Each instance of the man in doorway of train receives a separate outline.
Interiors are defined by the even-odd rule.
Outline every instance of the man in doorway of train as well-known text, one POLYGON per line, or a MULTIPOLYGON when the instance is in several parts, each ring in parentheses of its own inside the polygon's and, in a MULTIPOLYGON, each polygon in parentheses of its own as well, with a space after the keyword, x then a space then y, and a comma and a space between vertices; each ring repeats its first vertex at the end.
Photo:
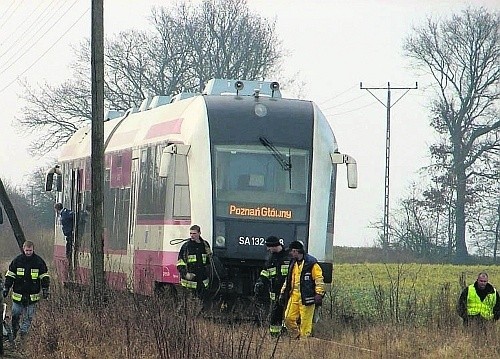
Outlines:
POLYGON ((202 238, 200 226, 196 225, 192 225, 190 228, 190 237, 182 246, 178 254, 177 268, 181 278, 181 286, 193 293, 204 302, 207 300, 206 295, 209 284, 209 269, 212 252, 209 243, 202 238))
POLYGON ((34 243, 31 241, 25 241, 22 248, 23 253, 15 257, 10 264, 5 276, 5 284, 3 294, 4 299, 8 294, 12 287, 12 326, 14 339, 19 331, 21 339, 25 338, 29 330, 35 311, 35 305, 39 301, 41 296, 46 300, 49 296, 49 289, 50 279, 46 263, 41 257, 34 253, 34 243), (20 324, 21 316, 23 322, 20 324))
POLYGON ((256 297, 267 303, 270 301, 270 324, 269 331, 272 336, 279 336, 282 331, 282 327, 284 307, 279 301, 279 296, 287 275, 290 263, 290 257, 288 252, 284 247, 282 241, 275 236, 269 236, 265 242, 267 249, 270 253, 266 261, 254 288, 254 292, 256 297))
POLYGON ((314 311, 316 306, 321 306, 323 297, 325 293, 324 279, 322 270, 315 257, 306 253, 303 242, 297 240, 290 243, 289 248, 292 259, 291 260, 286 280, 281 290, 280 299, 281 304, 286 306, 284 323, 289 333, 293 338, 302 338, 311 336, 313 323, 314 311))
POLYGON ((54 206, 56 213, 60 218, 60 221, 62 226, 62 230, 65 237, 66 243, 66 256, 70 265, 71 265, 72 261, 73 242, 74 220, 75 216, 73 211, 63 207, 62 203, 56 203, 54 206))
POLYGON ((464 326, 473 326, 476 328, 484 328, 486 324, 496 321, 500 318, 500 297, 498 292, 488 281, 488 274, 485 272, 480 272, 475 282, 467 287, 464 288, 459 298, 457 305, 457 312, 463 320, 464 326))

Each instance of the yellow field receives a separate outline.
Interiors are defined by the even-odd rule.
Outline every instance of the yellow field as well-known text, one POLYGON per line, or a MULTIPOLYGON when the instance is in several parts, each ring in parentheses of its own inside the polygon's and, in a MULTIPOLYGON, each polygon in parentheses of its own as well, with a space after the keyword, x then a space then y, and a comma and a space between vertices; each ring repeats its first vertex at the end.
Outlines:
POLYGON ((339 264, 334 266, 334 286, 361 288, 373 288, 374 285, 380 285, 387 286, 392 284, 399 283, 406 288, 414 287, 424 293, 435 290, 440 287, 446 285, 450 286, 450 289, 458 294, 461 289, 460 281, 462 277, 465 281, 465 285, 469 285, 475 281, 479 272, 486 271, 489 276, 489 281, 492 285, 500 287, 500 266, 471 266, 446 264, 442 265, 432 264, 389 264, 367 263, 365 264, 339 264))
POLYGON ((500 287, 500 266, 468 266, 424 264, 387 264, 368 263, 364 264, 339 264, 334 267, 334 281, 330 295, 332 299, 331 311, 349 317, 378 319, 382 321, 391 320, 418 323, 433 321, 437 317, 458 318, 455 313, 455 306, 462 289, 475 281, 479 272, 487 271, 491 285, 500 287))

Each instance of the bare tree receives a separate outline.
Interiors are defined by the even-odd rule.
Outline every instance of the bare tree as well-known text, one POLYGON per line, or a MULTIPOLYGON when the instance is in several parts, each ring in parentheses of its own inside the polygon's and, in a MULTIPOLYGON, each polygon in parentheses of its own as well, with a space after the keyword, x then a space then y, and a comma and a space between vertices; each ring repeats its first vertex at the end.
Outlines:
MULTIPOLYGON (((107 39, 105 49, 105 102, 110 109, 121 110, 139 106, 144 98, 150 95, 170 95, 181 91, 190 92, 200 92, 211 77, 255 80, 266 79, 278 71, 281 60, 287 54, 281 48, 281 43, 276 36, 275 23, 249 11, 246 0, 205 0, 197 6, 186 2, 152 9, 150 19, 151 29, 127 30, 107 39)), ((90 66, 90 43, 87 39, 75 49, 76 58, 72 66, 74 77, 59 85, 46 84, 36 89, 25 82, 22 96, 27 103, 23 117, 17 120, 21 130, 36 133, 37 137, 30 148, 33 153, 44 154, 66 142, 76 130, 91 119, 90 66)))
POLYGON ((440 141, 431 147, 431 153, 436 165, 450 173, 454 189, 456 261, 463 261, 467 259, 468 253, 466 242, 466 223, 468 219, 467 197, 470 193, 471 183, 480 180, 481 176, 498 179, 498 170, 488 165, 500 152, 500 122, 498 104, 500 96, 500 40, 499 36, 500 22, 499 13, 490 13, 483 8, 475 9, 469 8, 446 20, 438 21, 429 18, 426 25, 414 29, 412 34, 405 40, 404 47, 405 54, 420 68, 427 70, 435 81, 438 93, 431 106, 433 117, 431 125, 441 137, 440 141))

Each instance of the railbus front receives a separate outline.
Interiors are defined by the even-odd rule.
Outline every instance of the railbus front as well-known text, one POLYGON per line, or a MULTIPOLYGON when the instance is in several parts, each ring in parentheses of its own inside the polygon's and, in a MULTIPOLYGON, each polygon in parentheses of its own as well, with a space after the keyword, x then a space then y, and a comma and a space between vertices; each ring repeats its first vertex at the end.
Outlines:
MULTIPOLYGON (((174 98, 164 105, 129 113, 105 123, 106 148, 105 153, 104 211, 106 276, 111 286, 141 293, 150 293, 156 288, 180 283, 176 267, 177 253, 192 224, 201 225, 203 237, 210 243, 214 253, 212 291, 217 294, 251 295, 266 254, 264 242, 267 236, 276 235, 286 245, 295 239, 303 241, 308 251, 322 263, 327 282, 331 282, 336 176, 336 164, 347 163, 349 187, 356 187, 356 163, 351 157, 339 153, 333 133, 325 117, 313 102, 281 98, 277 83, 224 80, 211 80, 204 94, 174 98)), ((90 269, 89 207, 90 203, 90 132, 88 128, 77 132, 64 147, 57 167, 48 172, 63 180, 56 199, 75 211, 75 240, 77 244, 71 264, 64 254, 64 238, 57 222, 55 236, 55 261, 64 278, 84 282, 88 281, 90 269)))

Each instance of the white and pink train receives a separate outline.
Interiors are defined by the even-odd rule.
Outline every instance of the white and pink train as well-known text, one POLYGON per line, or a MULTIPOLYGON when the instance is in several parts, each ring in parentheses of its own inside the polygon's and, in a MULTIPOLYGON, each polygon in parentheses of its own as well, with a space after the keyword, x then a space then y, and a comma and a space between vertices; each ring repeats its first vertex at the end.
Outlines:
MULTIPOLYGON (((337 163, 347 163, 348 187, 355 188, 357 184, 356 162, 350 156, 339 153, 334 135, 328 121, 312 101, 282 98, 277 82, 214 80, 209 81, 203 94, 180 94, 173 97, 160 96, 143 102, 139 111, 129 111, 105 122, 104 242, 106 274, 110 285, 146 295, 159 288, 180 283, 176 266, 177 254, 181 244, 178 238, 187 238, 191 224, 200 224, 203 237, 211 244, 217 264, 211 289, 219 294, 250 295, 266 254, 264 239, 271 234, 280 237, 285 245, 294 240, 303 240, 308 251, 318 259, 324 268, 326 282, 331 282, 333 246, 335 192, 337 179, 337 163)), ((91 130, 88 126, 77 131, 62 149, 58 164, 62 185, 56 193, 59 201, 82 217, 91 200, 90 170, 91 130)), ((81 246, 75 254, 76 267, 74 273, 76 281, 87 282, 90 272, 90 229, 77 219, 75 234, 81 240, 81 246)), ((56 220, 54 257, 58 271, 67 279, 67 262, 65 256, 65 239, 56 220)))

